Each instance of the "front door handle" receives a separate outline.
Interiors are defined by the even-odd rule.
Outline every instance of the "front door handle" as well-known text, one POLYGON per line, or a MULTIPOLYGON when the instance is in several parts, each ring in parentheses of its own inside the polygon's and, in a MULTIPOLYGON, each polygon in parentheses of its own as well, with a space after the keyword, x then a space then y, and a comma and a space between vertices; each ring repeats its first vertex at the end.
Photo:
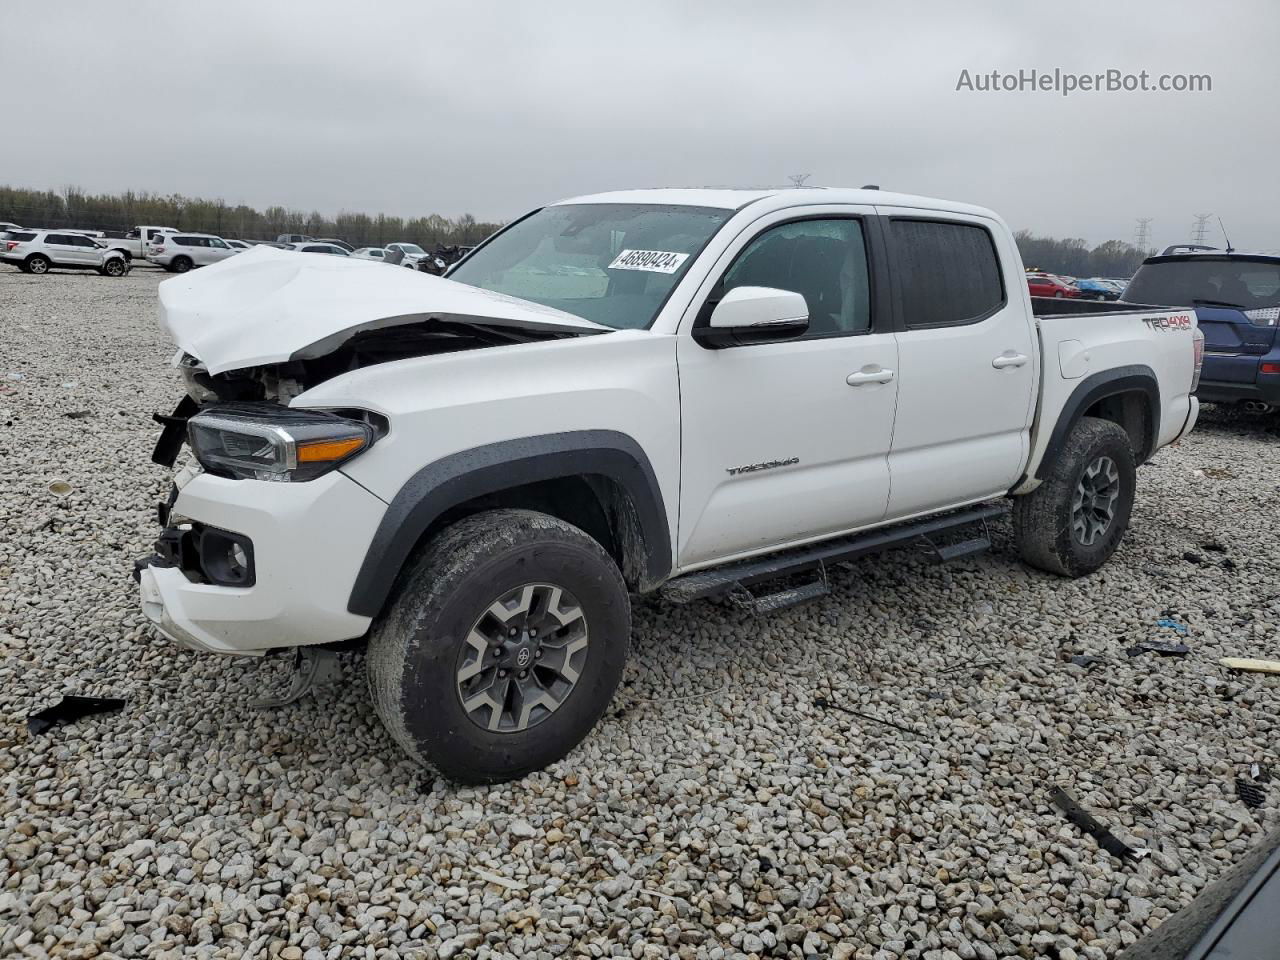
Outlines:
POLYGON ((1009 367, 1019 367, 1028 362, 1029 356, 1007 352, 993 359, 992 366, 997 369, 1001 369, 1009 367))
POLYGON ((872 369, 865 368, 846 377, 846 383, 851 386, 856 386, 868 384, 881 384, 891 382, 895 375, 894 370, 877 367, 872 369))

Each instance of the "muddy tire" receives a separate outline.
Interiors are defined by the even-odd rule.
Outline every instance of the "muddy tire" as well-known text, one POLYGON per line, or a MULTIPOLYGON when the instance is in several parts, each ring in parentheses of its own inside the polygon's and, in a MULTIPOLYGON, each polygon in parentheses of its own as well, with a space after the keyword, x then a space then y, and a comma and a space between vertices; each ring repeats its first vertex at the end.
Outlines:
POLYGON ((1078 577, 1094 572, 1114 554, 1127 528, 1134 500, 1136 475, 1135 460, 1128 434, 1116 423, 1086 416, 1075 426, 1043 482, 1034 492, 1014 499, 1013 518, 1015 537, 1023 561, 1036 568, 1065 576, 1078 577))
POLYGON ((172 272, 181 273, 185 273, 192 269, 193 263, 189 257, 183 256, 178 256, 172 260, 169 268, 172 272))
POLYGON ((617 565, 601 545, 578 528, 553 517, 532 511, 501 509, 466 518, 440 532, 401 578, 387 610, 371 630, 367 656, 368 681, 375 709, 391 735, 410 756, 453 781, 472 785, 516 779, 562 758, 589 733, 609 705, 626 664, 630 637, 630 598, 617 565))
POLYGON ((33 274, 42 275, 48 273, 52 265, 50 260, 42 254, 34 254, 27 258, 23 265, 23 269, 27 272, 33 274))

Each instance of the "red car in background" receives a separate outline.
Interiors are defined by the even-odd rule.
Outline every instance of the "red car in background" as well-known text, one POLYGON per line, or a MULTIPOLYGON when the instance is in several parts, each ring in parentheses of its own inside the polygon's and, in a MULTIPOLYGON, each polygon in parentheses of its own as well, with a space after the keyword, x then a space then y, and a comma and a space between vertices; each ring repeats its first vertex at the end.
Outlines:
POLYGON ((1027 275, 1027 280, 1031 296, 1036 297, 1067 298, 1079 298, 1083 293, 1076 285, 1056 276, 1044 274, 1027 275))

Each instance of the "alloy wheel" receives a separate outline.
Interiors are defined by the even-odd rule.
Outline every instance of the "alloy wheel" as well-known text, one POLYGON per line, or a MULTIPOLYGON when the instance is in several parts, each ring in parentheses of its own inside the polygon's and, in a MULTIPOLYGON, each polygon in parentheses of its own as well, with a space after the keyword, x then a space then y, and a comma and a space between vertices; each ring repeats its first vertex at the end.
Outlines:
POLYGON ((465 639, 456 664, 456 686, 459 699, 470 720, 490 732, 520 733, 546 720, 573 693, 585 664, 589 639, 587 620, 578 602, 567 590, 550 583, 531 583, 514 588, 493 601, 477 619, 465 639))
POLYGON ((1116 505, 1120 492, 1120 478, 1117 466, 1109 456, 1099 456, 1086 467, 1078 483, 1072 500, 1071 517, 1072 532, 1076 540, 1084 546, 1091 546, 1108 530, 1114 518, 1116 505))

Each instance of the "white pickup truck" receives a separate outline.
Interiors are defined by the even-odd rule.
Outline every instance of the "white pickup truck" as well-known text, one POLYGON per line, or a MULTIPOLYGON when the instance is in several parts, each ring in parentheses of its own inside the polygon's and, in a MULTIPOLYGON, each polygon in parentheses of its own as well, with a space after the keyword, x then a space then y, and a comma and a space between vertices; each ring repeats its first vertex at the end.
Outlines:
POLYGON ((144 260, 152 249, 165 235, 177 233, 177 228, 153 226, 138 226, 127 232, 124 237, 100 237, 99 242, 111 249, 120 251, 127 260, 144 260))
POLYGON ((1201 346, 1193 310, 1096 304, 1100 311, 1037 317, 1011 231, 994 213, 978 207, 869 190, 791 189, 779 191, 663 190, 612 193, 561 202, 528 214, 488 239, 442 278, 347 258, 312 257, 263 247, 160 286, 162 321, 176 341, 189 393, 168 418, 153 459, 171 467, 185 441, 194 455, 163 505, 156 554, 136 563, 143 610, 164 636, 191 648, 243 656, 296 647, 304 682, 335 648, 366 641, 370 693, 387 728, 407 753, 460 782, 490 782, 521 776, 561 757, 585 736, 609 704, 628 654, 631 594, 658 591, 675 602, 730 595, 762 612, 822 594, 831 563, 908 543, 930 542, 944 559, 990 546, 980 531, 1009 507, 1023 560, 1058 575, 1087 575, 1111 557, 1129 522, 1138 465, 1193 428, 1201 346))

